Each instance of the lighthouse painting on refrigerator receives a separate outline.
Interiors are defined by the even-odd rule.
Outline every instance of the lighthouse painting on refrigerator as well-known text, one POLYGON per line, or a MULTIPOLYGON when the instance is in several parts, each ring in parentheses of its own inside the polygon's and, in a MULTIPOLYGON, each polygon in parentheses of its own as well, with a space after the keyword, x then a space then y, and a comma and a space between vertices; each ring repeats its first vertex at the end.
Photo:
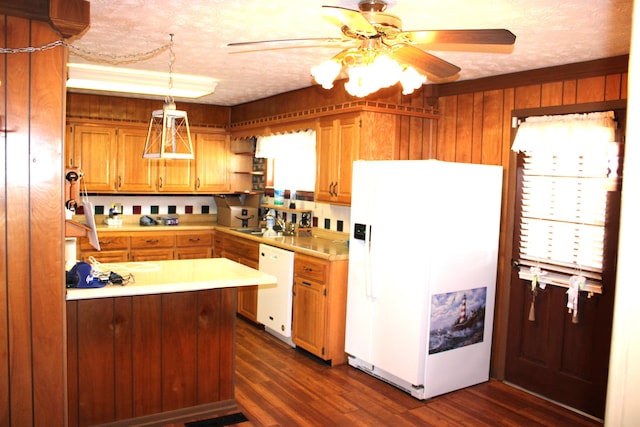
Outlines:
POLYGON ((484 335, 487 289, 486 286, 478 288, 437 294, 432 295, 431 308, 431 315, 429 343, 429 354, 434 354, 482 342, 484 339, 484 335))

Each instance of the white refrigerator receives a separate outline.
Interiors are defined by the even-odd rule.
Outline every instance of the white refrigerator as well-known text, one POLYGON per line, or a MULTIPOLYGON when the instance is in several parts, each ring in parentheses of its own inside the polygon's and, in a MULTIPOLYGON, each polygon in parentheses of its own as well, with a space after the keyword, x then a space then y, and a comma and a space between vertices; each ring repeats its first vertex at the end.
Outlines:
POLYGON ((493 321, 502 191, 502 167, 426 160, 406 161, 355 161, 353 171, 346 332, 345 348, 349 364, 394 385, 419 399, 425 399, 488 380, 493 321))

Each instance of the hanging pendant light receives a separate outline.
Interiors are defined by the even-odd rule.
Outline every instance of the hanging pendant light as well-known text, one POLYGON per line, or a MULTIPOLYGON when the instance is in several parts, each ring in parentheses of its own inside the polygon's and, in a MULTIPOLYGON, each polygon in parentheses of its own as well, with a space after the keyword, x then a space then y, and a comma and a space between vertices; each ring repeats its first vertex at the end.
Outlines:
POLYGON ((144 149, 143 158, 186 159, 194 159, 193 149, 187 114, 186 111, 177 110, 175 104, 172 94, 173 84, 173 65, 175 58, 173 47, 173 34, 170 34, 170 40, 169 49, 170 53, 169 68, 169 90, 162 110, 154 110, 152 113, 145 145, 144 149))

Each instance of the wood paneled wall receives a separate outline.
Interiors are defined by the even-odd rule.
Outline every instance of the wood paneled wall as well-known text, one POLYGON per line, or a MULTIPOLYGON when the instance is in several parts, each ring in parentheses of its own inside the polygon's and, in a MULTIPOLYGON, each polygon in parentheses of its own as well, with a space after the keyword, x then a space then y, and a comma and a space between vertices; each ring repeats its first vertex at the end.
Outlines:
POLYGON ((513 226, 508 209, 511 192, 509 179, 513 154, 510 149, 512 142, 511 118, 513 110, 553 107, 565 107, 568 114, 575 106, 575 111, 579 111, 580 105, 610 101, 627 100, 627 73, 628 57, 624 56, 491 78, 445 85, 439 88, 438 107, 441 115, 437 123, 437 135, 433 157, 439 160, 482 164, 501 165, 504 169, 503 199, 494 339, 494 350, 492 354, 492 376, 502 378, 508 303, 508 284, 503 272, 510 262, 511 254, 510 230, 513 226))
MULTIPOLYGON (((149 123, 151 111, 162 109, 163 101, 157 100, 139 99, 111 96, 82 94, 78 93, 67 93, 67 118, 87 119, 105 121, 143 123, 149 123)), ((230 107, 190 103, 183 103, 177 102, 177 108, 187 112, 190 126, 227 128, 230 120, 230 107)))
MULTIPOLYGON (((389 144, 395 144, 393 151, 394 159, 404 160, 429 158, 436 128, 434 123, 438 119, 411 116, 408 110, 412 108, 429 110, 434 101, 430 87, 426 86, 410 95, 402 95, 399 86, 381 90, 364 98, 357 98, 350 95, 344 90, 344 81, 336 83, 333 89, 326 90, 317 85, 252 102, 231 107, 231 125, 279 115, 286 116, 292 113, 343 105, 349 105, 354 102, 366 102, 370 106, 392 107, 386 110, 394 120, 399 120, 399 124, 392 133, 388 134, 389 144)), ((291 122, 289 130, 293 131, 299 128, 296 122, 291 122)), ((286 130, 287 124, 277 126, 279 131, 286 130)), ((330 110, 338 114, 341 108, 336 108, 330 110)), ((242 131, 234 131, 242 135, 242 131)))
MULTIPOLYGON (((64 224, 62 143, 64 135, 63 119, 65 99, 64 84, 66 48, 57 48, 29 53, 7 54, 0 56, 0 113, 2 117, 4 147, 0 152, 0 160, 6 173, 0 175, 0 246, 4 248, 0 260, 0 417, 1 426, 64 425, 66 417, 65 290, 64 265, 64 224)), ((61 35, 44 22, 1 15, 0 20, 0 41, 5 48, 41 46, 59 39, 61 35)))

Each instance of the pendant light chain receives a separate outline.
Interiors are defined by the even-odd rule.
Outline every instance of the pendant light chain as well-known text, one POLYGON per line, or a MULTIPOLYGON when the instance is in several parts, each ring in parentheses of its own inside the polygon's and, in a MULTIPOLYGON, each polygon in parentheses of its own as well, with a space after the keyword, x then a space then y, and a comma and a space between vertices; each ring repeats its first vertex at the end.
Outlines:
POLYGON ((62 46, 66 46, 72 52, 76 55, 93 62, 100 63, 105 63, 113 65, 135 63, 145 61, 158 55, 168 49, 172 49, 172 41, 149 51, 137 53, 120 55, 105 54, 93 52, 87 50, 70 44, 63 40, 57 40, 44 45, 36 47, 31 46, 16 48, 0 48, 0 54, 32 53, 51 49, 62 46))
POLYGON ((171 105, 175 104, 172 94, 173 86, 173 66, 175 59, 175 54, 173 48, 173 38, 174 34, 170 34, 169 51, 170 55, 169 56, 169 89, 167 97, 165 99, 165 103, 171 105))

